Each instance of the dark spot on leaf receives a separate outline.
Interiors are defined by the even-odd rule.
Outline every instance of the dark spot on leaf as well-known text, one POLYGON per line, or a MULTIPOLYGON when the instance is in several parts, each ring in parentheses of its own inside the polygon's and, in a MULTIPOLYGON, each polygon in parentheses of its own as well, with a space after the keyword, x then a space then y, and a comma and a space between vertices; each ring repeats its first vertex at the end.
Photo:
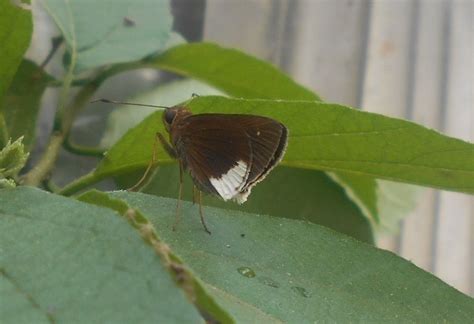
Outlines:
POLYGON ((127 17, 124 17, 123 20, 123 25, 126 27, 134 27, 136 25, 135 21, 127 17))
POLYGON ((298 294, 303 297, 308 298, 310 297, 310 294, 305 288, 296 286, 290 288, 298 294))

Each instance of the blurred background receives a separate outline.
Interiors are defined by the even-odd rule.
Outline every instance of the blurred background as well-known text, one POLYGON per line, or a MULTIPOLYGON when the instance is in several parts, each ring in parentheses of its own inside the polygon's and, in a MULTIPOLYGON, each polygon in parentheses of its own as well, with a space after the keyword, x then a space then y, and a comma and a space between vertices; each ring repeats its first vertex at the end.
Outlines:
MULTIPOLYGON (((474 3, 470 0, 416 0, 412 1, 320 0, 171 0, 175 30, 189 42, 205 40, 240 49, 275 64, 299 82, 318 93, 325 101, 336 102, 391 116, 408 119, 466 141, 474 141, 474 3)), ((416 206, 400 224, 400 232, 378 237, 378 246, 392 251, 411 261, 467 294, 474 296, 474 201, 472 196, 423 188, 417 196, 416 206)), ((174 77, 167 74, 149 70, 131 72, 115 77, 99 91, 102 96, 118 100, 125 99, 174 77)), ((34 4, 35 31, 28 57, 40 63, 49 54, 50 38, 58 33, 47 15, 34 4)), ((101 133, 105 127, 106 117, 112 108, 89 109, 76 121, 73 137, 80 143, 95 145, 100 136, 91 138, 90 133, 101 133)), ((88 158, 80 158, 63 152, 60 164, 68 166, 54 173, 54 180, 61 185, 90 170, 97 162, 88 158), (71 174, 71 165, 76 168, 75 174, 71 174)), ((36 151, 41 151, 49 133, 57 98, 56 89, 49 89, 43 99, 43 108, 36 151)), ((51 74, 60 75, 62 70, 60 61, 50 63, 47 69, 51 74)), ((406 204, 397 195, 391 198, 394 206, 406 204)))

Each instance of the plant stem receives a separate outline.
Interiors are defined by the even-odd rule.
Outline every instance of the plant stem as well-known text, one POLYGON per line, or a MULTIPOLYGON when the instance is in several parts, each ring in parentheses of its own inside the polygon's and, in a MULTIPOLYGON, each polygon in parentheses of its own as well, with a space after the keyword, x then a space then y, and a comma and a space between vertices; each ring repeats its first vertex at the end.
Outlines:
POLYGON ((102 158, 106 150, 102 149, 99 147, 92 147, 80 145, 76 144, 71 141, 70 136, 68 136, 63 143, 63 148, 70 152, 78 155, 89 156, 95 157, 102 158))
POLYGON ((58 192, 61 188, 54 183, 51 179, 44 179, 43 181, 43 185, 45 188, 47 190, 53 193, 58 193, 58 192))
MULTIPOLYGON (((53 133, 46 149, 37 165, 23 177, 22 184, 33 186, 39 186, 41 183, 51 171, 58 157, 60 148, 67 138, 75 117, 78 113, 89 101, 102 82, 109 77, 116 74, 139 66, 139 63, 125 64, 117 66, 97 75, 95 79, 86 84, 76 96, 71 105, 67 106, 71 86, 73 85, 73 76, 76 60, 76 52, 74 48, 71 51, 71 63, 62 83, 63 85, 60 96, 59 108, 55 117, 53 133)), ((81 179, 89 181, 86 186, 99 180, 91 181, 92 177, 87 175, 74 181, 61 190, 60 193, 67 195, 70 190, 79 190, 82 188, 81 179), (79 189, 75 189, 76 184, 80 186, 79 189)))
POLYGON ((57 193, 65 196, 69 196, 101 180, 101 179, 96 176, 93 171, 81 177, 76 179, 62 188, 57 193))
POLYGON ((38 186, 51 170, 53 168, 61 147, 69 133, 71 127, 75 117, 78 113, 88 102, 99 86, 98 82, 91 82, 79 91, 71 105, 60 111, 55 119, 55 130, 51 137, 46 150, 37 165, 29 172, 24 177, 22 183, 26 185, 38 186))
POLYGON ((0 110, 0 148, 3 148, 7 144, 9 139, 9 135, 6 123, 4 117, 3 113, 0 110))
POLYGON ((33 186, 38 186, 42 181, 48 174, 54 165, 59 153, 62 143, 64 139, 64 134, 60 132, 54 132, 50 138, 50 140, 46 149, 39 161, 37 165, 23 177, 22 184, 33 186))
POLYGON ((60 94, 59 105, 55 117, 53 131, 46 149, 37 165, 23 177, 22 183, 26 185, 35 186, 39 186, 44 178, 46 177, 53 167, 58 156, 60 148, 65 138, 67 131, 67 127, 70 125, 65 125, 64 118, 71 109, 67 109, 71 85, 73 78, 76 60, 76 52, 73 48, 71 52, 71 62, 65 75, 62 89, 60 94))

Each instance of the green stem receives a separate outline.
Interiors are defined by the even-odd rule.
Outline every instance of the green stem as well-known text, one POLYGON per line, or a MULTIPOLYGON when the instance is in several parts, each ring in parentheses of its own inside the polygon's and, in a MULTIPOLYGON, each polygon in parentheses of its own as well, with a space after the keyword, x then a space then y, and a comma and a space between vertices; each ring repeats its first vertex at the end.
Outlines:
MULTIPOLYGON (((83 78, 81 79, 74 79, 72 82, 71 86, 74 87, 83 86, 91 82, 93 80, 90 78, 83 78)), ((64 81, 54 79, 50 81, 49 81, 47 85, 48 87, 52 87, 55 88, 63 86, 64 81)))
POLYGON ((46 179, 44 180, 43 181, 43 185, 45 188, 47 190, 53 193, 58 193, 58 192, 61 188, 54 183, 51 179, 46 179))
POLYGON ((55 131, 51 137, 46 150, 37 165, 23 177, 23 184, 37 187, 53 168, 58 156, 61 147, 68 135, 74 119, 78 113, 88 102, 99 86, 97 82, 92 82, 82 88, 74 99, 73 103, 56 116, 55 121, 55 131))
POLYGON ((63 81, 63 86, 60 94, 58 111, 55 116, 55 130, 59 130, 64 133, 66 127, 67 127, 64 123, 64 119, 67 114, 68 110, 68 103, 71 86, 73 81, 75 65, 76 61, 76 53, 73 49, 71 56, 71 62, 63 81))
POLYGON ((64 134, 60 132, 54 132, 50 139, 50 140, 46 149, 36 166, 25 175, 22 180, 22 184, 33 186, 38 186, 42 181, 48 174, 54 165, 59 153, 62 143, 64 139, 64 134))
POLYGON ((69 196, 74 194, 81 190, 86 188, 91 185, 100 181, 102 178, 95 175, 93 171, 89 173, 79 178, 78 178, 62 188, 57 193, 62 195, 69 196))
POLYGON ((63 144, 64 149, 65 149, 70 152, 78 155, 87 156, 97 157, 102 158, 106 150, 102 149, 98 147, 94 147, 84 146, 76 144, 71 141, 70 136, 68 136, 65 140, 63 144))
POLYGON ((63 86, 60 95, 59 106, 55 116, 55 121, 52 135, 45 151, 41 157, 37 165, 23 177, 23 184, 33 186, 39 186, 44 178, 45 178, 54 166, 58 156, 60 148, 65 138, 67 131, 66 127, 69 126, 63 123, 68 111, 67 107, 75 65, 76 59, 76 54, 73 49, 71 57, 71 63, 64 78, 63 86))
POLYGON ((9 139, 9 135, 6 123, 4 117, 3 113, 0 110, 0 148, 3 148, 7 143, 9 139))

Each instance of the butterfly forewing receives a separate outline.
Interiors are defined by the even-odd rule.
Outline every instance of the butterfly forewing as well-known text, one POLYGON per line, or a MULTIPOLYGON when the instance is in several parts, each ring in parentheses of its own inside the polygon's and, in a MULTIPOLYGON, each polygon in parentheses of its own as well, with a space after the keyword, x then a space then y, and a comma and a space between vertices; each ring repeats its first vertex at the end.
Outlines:
POLYGON ((248 115, 210 114, 200 114, 187 116, 174 125, 171 134, 173 144, 177 150, 184 166, 188 168, 194 181, 201 190, 211 193, 219 194, 224 200, 233 199, 240 203, 245 201, 252 186, 263 178, 283 156, 287 140, 287 130, 282 124, 270 118, 248 115))

